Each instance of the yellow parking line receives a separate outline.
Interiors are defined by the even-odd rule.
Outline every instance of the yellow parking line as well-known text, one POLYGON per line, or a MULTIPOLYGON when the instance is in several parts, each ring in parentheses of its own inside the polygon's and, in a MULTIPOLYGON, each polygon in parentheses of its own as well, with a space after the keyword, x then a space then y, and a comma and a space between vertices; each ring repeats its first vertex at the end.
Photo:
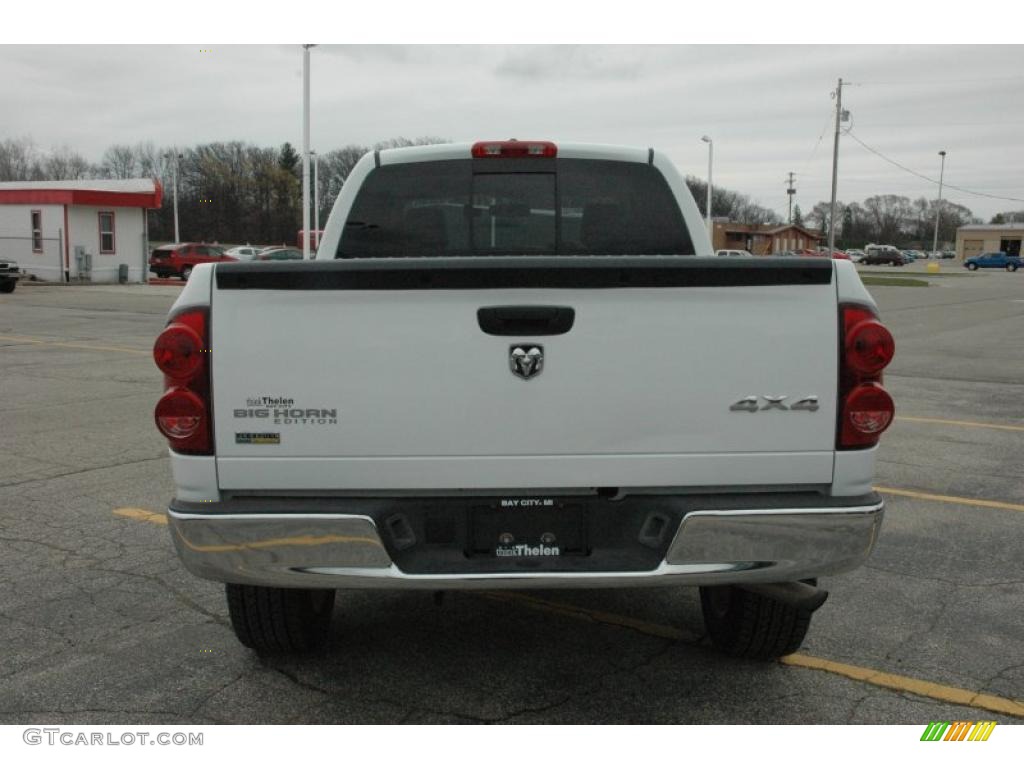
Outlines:
POLYGON ((1024 717, 1024 702, 940 684, 928 681, 823 659, 799 653, 780 658, 780 662, 787 665, 830 672, 850 679, 901 692, 910 693, 953 704, 968 706, 1017 717, 1024 717))
POLYGON ((959 426, 1024 432, 1024 426, 967 421, 920 417, 901 416, 897 416, 896 420, 901 421, 959 426))
POLYGON ((9 341, 17 343, 23 343, 57 347, 103 351, 118 352, 131 354, 150 355, 151 351, 116 347, 112 347, 80 343, 59 342, 48 340, 29 337, 0 335, 0 341, 9 341))
POLYGON ((118 508, 113 510, 113 514, 140 521, 161 525, 167 525, 167 519, 166 515, 139 508, 118 508))
MULTIPOLYGON (((778 659, 781 664, 827 672, 868 684, 896 691, 914 694, 940 701, 962 705, 1017 717, 1024 717, 1024 702, 1012 699, 944 685, 924 680, 846 664, 799 653, 778 659)), ((489 599, 521 604, 525 607, 634 630, 660 638, 695 643, 699 637, 675 628, 632 618, 538 598, 519 593, 499 592, 485 592, 481 595, 489 599)))
POLYGON ((875 486, 874 490, 884 494, 902 496, 924 500, 997 509, 1020 512, 1024 512, 1024 505, 998 501, 951 496, 915 491, 879 486, 875 486))

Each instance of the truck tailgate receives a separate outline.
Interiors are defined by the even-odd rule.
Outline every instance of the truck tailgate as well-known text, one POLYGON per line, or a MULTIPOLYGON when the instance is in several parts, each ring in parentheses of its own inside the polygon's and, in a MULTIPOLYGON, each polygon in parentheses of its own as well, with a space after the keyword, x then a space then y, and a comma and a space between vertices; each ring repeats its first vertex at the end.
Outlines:
POLYGON ((780 267, 782 273, 691 259, 673 272, 622 271, 595 281, 577 259, 568 279, 538 280, 536 269, 504 281, 441 279, 409 279, 408 274, 428 274, 427 260, 410 260, 408 269, 377 281, 365 279, 367 265, 295 264, 259 270, 252 265, 219 266, 212 296, 212 366, 217 469, 221 489, 245 491, 550 488, 828 484, 832 480, 837 380, 837 308, 830 263, 780 267), (557 335, 490 335, 477 322, 480 307, 570 307, 576 312, 572 328, 557 335), (543 349, 543 369, 529 380, 512 374, 511 350, 523 345, 543 349), (806 398, 817 398, 817 409, 789 407, 806 398), (752 396, 757 405, 730 407, 752 396))

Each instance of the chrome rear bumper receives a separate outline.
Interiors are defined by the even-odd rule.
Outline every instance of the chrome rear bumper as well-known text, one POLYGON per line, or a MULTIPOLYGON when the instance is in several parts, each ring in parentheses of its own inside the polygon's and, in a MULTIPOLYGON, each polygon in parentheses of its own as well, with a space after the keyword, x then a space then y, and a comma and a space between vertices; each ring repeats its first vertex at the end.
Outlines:
POLYGON ((169 510, 169 527, 178 552, 186 568, 195 575, 220 582, 282 587, 441 589, 544 588, 763 583, 791 581, 840 573, 856 568, 867 559, 873 549, 883 517, 884 502, 874 493, 870 503, 843 507, 693 510, 684 516, 661 563, 654 570, 618 572, 590 571, 561 572, 510 566, 508 572, 417 574, 403 572, 393 563, 371 516, 355 514, 262 513, 256 514, 207 514, 169 510))

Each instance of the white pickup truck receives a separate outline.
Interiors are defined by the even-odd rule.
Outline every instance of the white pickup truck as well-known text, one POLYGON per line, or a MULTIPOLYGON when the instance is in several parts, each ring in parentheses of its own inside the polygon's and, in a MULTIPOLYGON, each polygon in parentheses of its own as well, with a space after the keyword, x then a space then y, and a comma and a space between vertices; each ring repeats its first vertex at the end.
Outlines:
POLYGON ((511 140, 387 150, 364 156, 343 186, 314 262, 197 264, 153 350, 167 386, 154 415, 168 441, 177 494, 169 506, 170 532, 185 567, 195 575, 225 583, 232 625, 241 642, 261 653, 309 650, 327 633, 337 588, 431 589, 700 586, 704 618, 714 645, 735 656, 770 659, 796 650, 825 595, 816 578, 851 570, 869 557, 882 521, 883 501, 872 488, 877 441, 893 418, 893 403, 880 381, 895 348, 852 264, 828 259, 716 258, 693 198, 669 159, 655 150, 511 140))

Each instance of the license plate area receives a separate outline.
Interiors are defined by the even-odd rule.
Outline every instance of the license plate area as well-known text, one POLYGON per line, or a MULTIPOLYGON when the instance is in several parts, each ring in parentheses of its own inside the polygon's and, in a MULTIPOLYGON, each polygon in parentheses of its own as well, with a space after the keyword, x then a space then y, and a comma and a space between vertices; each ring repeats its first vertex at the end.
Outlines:
POLYGON ((562 502, 556 499, 502 499, 486 505, 473 505, 468 509, 467 529, 469 533, 465 554, 469 557, 512 561, 521 560, 542 561, 571 556, 585 556, 589 553, 586 505, 578 502, 562 502))

